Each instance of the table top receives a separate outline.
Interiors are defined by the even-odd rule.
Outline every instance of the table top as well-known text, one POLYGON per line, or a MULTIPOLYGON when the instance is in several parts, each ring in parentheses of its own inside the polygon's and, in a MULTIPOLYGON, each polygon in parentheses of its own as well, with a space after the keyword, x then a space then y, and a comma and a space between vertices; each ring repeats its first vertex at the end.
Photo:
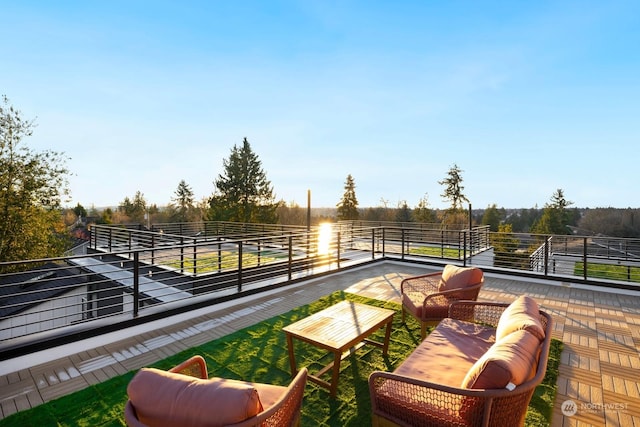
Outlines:
POLYGON ((346 350, 362 340, 383 325, 391 321, 396 311, 348 301, 341 302, 283 328, 284 332, 300 339, 333 350, 346 350))

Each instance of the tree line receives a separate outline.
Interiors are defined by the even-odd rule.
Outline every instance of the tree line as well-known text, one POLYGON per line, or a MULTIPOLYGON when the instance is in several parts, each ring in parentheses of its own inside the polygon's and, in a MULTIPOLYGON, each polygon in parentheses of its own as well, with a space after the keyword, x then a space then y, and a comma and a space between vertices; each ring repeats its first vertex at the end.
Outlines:
MULTIPOLYGON (((35 120, 25 120, 4 95, 0 107, 0 254, 0 262, 45 258, 59 255, 73 244, 74 234, 89 216, 92 222, 110 224, 209 221, 225 221, 306 225, 307 209, 275 199, 273 187, 257 155, 246 138, 238 145, 233 146, 228 158, 223 159, 223 171, 215 178, 212 196, 197 200, 190 185, 183 180, 179 182, 169 204, 163 207, 148 204, 141 190, 131 197, 127 196, 115 207, 99 211, 93 207, 88 210, 80 204, 71 209, 61 207, 69 197, 67 159, 63 153, 52 151, 34 152, 24 142, 32 134, 35 120)), ((431 209, 427 193, 411 208, 405 200, 392 207, 383 199, 378 207, 360 208, 357 200, 355 178, 350 174, 346 177, 343 194, 334 209, 314 210, 313 223, 336 220, 393 221, 403 223, 414 222, 456 226, 489 225, 492 231, 523 232, 546 234, 602 234, 619 237, 640 237, 640 223, 637 209, 575 209, 565 197, 562 189, 558 189, 543 208, 509 210, 493 205, 470 213, 464 206, 469 201, 464 192, 462 171, 455 163, 439 183, 443 188, 442 198, 450 203, 447 209, 431 209)))

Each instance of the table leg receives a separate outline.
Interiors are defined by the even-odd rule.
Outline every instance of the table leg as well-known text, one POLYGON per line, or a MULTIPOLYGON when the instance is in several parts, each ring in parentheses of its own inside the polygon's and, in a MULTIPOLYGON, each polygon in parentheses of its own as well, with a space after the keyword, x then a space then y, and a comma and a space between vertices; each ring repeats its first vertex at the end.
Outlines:
POLYGON ((334 352, 334 360, 332 373, 332 377, 330 391, 330 396, 335 398, 337 392, 339 377, 340 366, 342 358, 342 352, 334 352))
POLYGON ((391 317, 391 318, 387 324, 383 346, 383 355, 387 355, 389 344, 391 331, 392 327, 392 323, 393 317, 391 317))
POLYGON ((292 336, 290 334, 286 333, 288 351, 289 355, 289 359, 292 377, 296 375, 298 371, 294 353, 293 340, 292 336))

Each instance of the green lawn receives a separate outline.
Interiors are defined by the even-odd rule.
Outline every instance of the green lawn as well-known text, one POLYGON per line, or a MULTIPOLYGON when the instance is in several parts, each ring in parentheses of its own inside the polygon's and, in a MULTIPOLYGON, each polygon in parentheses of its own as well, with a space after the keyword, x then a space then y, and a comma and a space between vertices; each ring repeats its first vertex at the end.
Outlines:
MULTIPOLYGON (((405 325, 401 322, 400 305, 374 300, 339 291, 310 304, 295 309, 219 339, 185 351, 158 362, 152 366, 164 369, 168 369, 195 354, 200 354, 206 359, 210 376, 215 376, 282 385, 287 385, 291 378, 285 336, 281 329, 285 326, 345 299, 396 310, 388 356, 383 357, 379 347, 365 346, 342 362, 337 398, 331 400, 327 390, 309 382, 306 386, 302 412, 301 426, 345 426, 358 427, 371 425, 368 377, 373 370, 392 370, 419 344, 419 324, 410 318, 405 325)), ((135 372, 131 372, 26 411, 20 412, 0 421, 0 426, 124 426, 123 409, 127 399, 126 387, 135 372)), ((551 417, 562 344, 553 339, 548 371, 544 383, 538 387, 529 407, 526 420, 526 426, 549 426, 551 417)), ((329 360, 323 351, 307 345, 296 345, 296 353, 299 366, 308 366, 314 372, 329 360)), ((372 338, 382 341, 384 331, 379 331, 372 338)))
MULTIPOLYGON (((198 273, 207 273, 221 270, 238 269, 238 253, 229 251, 221 251, 220 254, 200 255, 196 259, 195 264, 198 273)), ((255 252, 243 252, 242 260, 242 264, 244 268, 267 264, 276 261, 287 259, 287 255, 272 251, 260 251, 259 253, 255 252)), ((186 256, 182 263, 179 259, 164 261, 163 264, 176 269, 182 268, 186 271, 193 271, 194 267, 194 259, 186 256)))
MULTIPOLYGON (((588 263, 587 272, 587 276, 591 278, 595 278, 627 281, 636 282, 640 282, 640 267, 635 267, 631 266, 610 264, 596 263, 588 263)), ((584 275, 584 262, 576 262, 574 268, 574 275, 581 277, 584 275)))
POLYGON ((453 248, 446 248, 431 246, 421 246, 419 247, 410 247, 409 254, 414 255, 426 256, 433 257, 442 258, 459 259, 461 255, 461 250, 453 248))

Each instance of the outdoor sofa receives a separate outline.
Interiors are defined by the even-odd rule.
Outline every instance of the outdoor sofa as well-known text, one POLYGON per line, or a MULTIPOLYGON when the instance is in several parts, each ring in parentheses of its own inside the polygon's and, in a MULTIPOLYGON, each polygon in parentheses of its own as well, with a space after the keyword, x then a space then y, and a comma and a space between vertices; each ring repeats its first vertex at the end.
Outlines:
POLYGON ((526 411, 535 387, 541 383, 545 375, 551 340, 552 320, 548 314, 540 310, 536 301, 527 296, 521 296, 510 304, 463 301, 451 304, 449 314, 409 356, 392 372, 376 371, 370 375, 369 382, 374 426, 523 426, 526 411))
POLYGON ((267 426, 299 426, 300 414, 305 385, 307 380, 307 368, 302 368, 287 386, 281 386, 217 378, 208 378, 205 360, 200 356, 194 356, 169 371, 164 371, 152 368, 142 368, 129 383, 127 390, 129 398, 126 404, 124 414, 127 425, 133 427, 152 426, 174 427, 208 427, 229 426, 234 427, 267 426))

